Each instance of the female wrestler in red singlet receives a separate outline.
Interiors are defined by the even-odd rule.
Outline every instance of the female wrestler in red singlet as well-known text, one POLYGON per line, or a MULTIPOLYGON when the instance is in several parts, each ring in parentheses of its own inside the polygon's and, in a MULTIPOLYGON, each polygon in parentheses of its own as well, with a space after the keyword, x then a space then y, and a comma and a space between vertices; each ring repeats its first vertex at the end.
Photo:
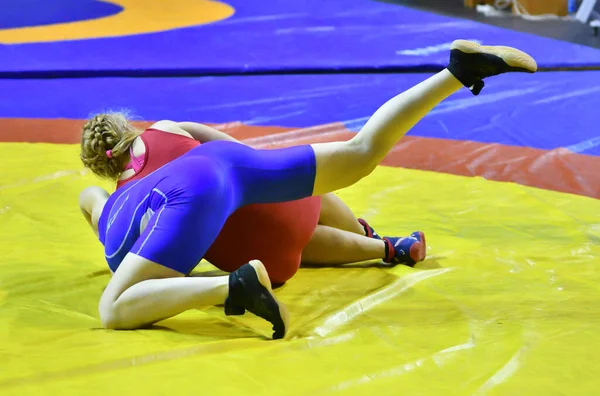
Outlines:
MULTIPOLYGON (((328 194, 322 197, 312 197, 290 202, 271 204, 259 204, 242 207, 229 218, 204 258, 223 271, 232 272, 252 259, 260 259, 266 267, 273 284, 283 284, 295 274, 301 263, 320 265, 340 264, 378 259, 394 263, 415 264, 413 260, 393 248, 401 238, 380 238, 364 220, 356 218, 347 206, 335 194, 328 194)), ((130 161, 117 182, 117 188, 147 175, 202 143, 217 140, 237 140, 229 135, 202 124, 161 121, 146 129, 132 145, 130 161)))

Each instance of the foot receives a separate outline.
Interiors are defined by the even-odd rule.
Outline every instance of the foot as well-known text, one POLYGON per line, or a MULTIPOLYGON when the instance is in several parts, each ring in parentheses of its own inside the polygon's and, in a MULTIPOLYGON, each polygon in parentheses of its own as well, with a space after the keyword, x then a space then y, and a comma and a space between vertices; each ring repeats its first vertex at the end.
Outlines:
POLYGON ((484 86, 483 79, 489 77, 509 72, 524 72, 533 73, 537 71, 537 65, 535 60, 527 54, 514 48, 501 46, 482 46, 476 43, 464 40, 457 40, 452 43, 451 48, 450 63, 448 69, 463 85, 470 89, 474 95, 478 95, 484 86))
POLYGON ((263 264, 259 260, 254 260, 249 263, 244 265, 229 275, 229 295, 226 300, 224 308, 226 315, 243 315, 246 310, 270 322, 273 326, 273 339, 280 339, 284 337, 289 326, 289 313, 285 305, 278 301, 273 294, 270 280, 267 272, 263 264))
POLYGON ((367 222, 363 219, 359 218, 358 221, 362 226, 365 232, 365 236, 372 238, 381 240, 382 239, 367 222))
POLYGON ((386 251, 387 257, 383 260, 388 263, 399 264, 404 264, 412 267, 418 262, 423 261, 426 256, 426 241, 424 233, 419 231, 417 231, 412 233, 409 237, 384 237, 383 239, 386 243, 386 251))

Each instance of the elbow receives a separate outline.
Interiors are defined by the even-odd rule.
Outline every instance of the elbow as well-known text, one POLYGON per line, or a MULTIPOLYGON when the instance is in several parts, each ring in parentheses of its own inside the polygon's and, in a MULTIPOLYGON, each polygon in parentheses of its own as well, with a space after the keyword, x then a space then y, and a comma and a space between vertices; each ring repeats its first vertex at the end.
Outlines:
POLYGON ((96 186, 91 186, 84 189, 79 195, 79 205, 82 211, 89 213, 91 213, 94 206, 96 206, 100 201, 104 201, 108 199, 109 193, 101 188, 96 186))
POLYGON ((81 211, 85 213, 89 214, 88 205, 89 207, 88 201, 89 203, 89 191, 90 190, 86 189, 79 194, 79 206, 81 211))

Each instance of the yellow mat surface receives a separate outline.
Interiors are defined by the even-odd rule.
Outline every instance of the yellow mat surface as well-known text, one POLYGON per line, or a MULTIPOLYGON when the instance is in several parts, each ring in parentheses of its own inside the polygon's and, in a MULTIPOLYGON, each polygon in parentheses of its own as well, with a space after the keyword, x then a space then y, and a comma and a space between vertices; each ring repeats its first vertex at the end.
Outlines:
MULTIPOLYGON (((154 329, 118 332, 99 329, 97 303, 109 277, 101 247, 78 211, 78 191, 99 181, 81 170, 77 145, 1 143, 0 150, 0 395, 128 395, 149 393, 175 395, 309 395, 332 394, 381 395, 474 394, 509 395, 590 395, 598 392, 597 356, 600 351, 600 229, 598 200, 479 179, 392 168, 379 167, 373 175, 339 194, 359 216, 367 218, 380 234, 405 234, 419 228, 426 232, 429 244, 428 259, 413 269, 402 266, 391 268, 363 264, 337 268, 303 269, 277 293, 291 310, 292 322, 289 340, 269 341, 270 326, 253 316, 227 317, 217 308, 189 312, 158 324, 154 329)), ((200 264, 198 271, 214 271, 209 264, 200 264)))

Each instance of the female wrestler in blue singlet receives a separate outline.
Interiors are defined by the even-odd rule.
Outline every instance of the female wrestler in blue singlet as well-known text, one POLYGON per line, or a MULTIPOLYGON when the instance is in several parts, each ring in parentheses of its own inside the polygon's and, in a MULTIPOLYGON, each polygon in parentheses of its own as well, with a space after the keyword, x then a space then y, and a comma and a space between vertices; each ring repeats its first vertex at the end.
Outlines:
MULTIPOLYGON (((475 95, 482 89, 484 78, 507 72, 535 72, 538 66, 531 57, 515 49, 504 47, 484 47, 460 40, 453 43, 448 68, 385 103, 356 135, 348 141, 308 145, 276 150, 258 150, 233 142, 214 142, 201 145, 142 179, 118 190, 110 198, 101 190, 92 187, 81 194, 81 205, 104 246, 107 261, 114 274, 100 301, 100 317, 104 328, 133 329, 171 317, 186 310, 224 303, 226 315, 241 315, 247 310, 273 323, 274 338, 283 338, 288 328, 289 315, 284 305, 275 299, 267 273, 259 261, 253 261, 227 276, 212 278, 186 277, 202 258, 230 214, 243 205, 289 201, 330 192, 349 186, 371 173, 401 137, 435 106, 462 86, 469 87, 475 95)), ((85 165, 101 176, 111 167, 122 171, 129 159, 125 153, 132 140, 127 133, 130 124, 115 115, 99 115, 84 125, 81 158, 85 165)))

